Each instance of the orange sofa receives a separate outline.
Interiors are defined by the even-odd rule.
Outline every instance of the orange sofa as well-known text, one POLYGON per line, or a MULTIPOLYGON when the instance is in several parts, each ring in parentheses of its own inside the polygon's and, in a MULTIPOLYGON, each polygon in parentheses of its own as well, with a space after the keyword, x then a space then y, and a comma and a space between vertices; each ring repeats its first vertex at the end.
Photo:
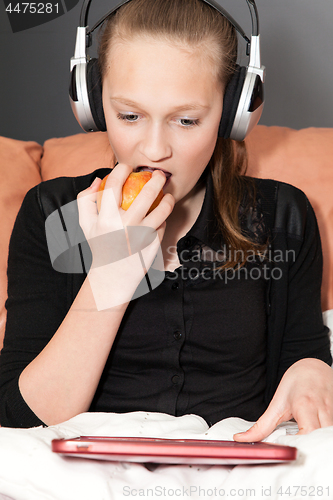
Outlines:
MULTIPOLYGON (((276 179, 293 184, 304 191, 312 204, 316 214, 321 235, 324 261, 322 292, 322 311, 329 311, 331 319, 333 311, 333 129, 310 128, 297 131, 292 129, 281 127, 268 127, 258 125, 246 140, 249 156, 249 166, 246 174, 251 176, 276 179)), ((70 137, 50 139, 42 146, 34 142, 26 142, 0 137, 0 171, 1 175, 0 200, 1 217, 0 226, 0 349, 2 344, 6 316, 5 303, 7 291, 6 271, 9 239, 15 218, 25 194, 29 189, 41 181, 61 176, 72 176, 85 174, 101 167, 109 167, 112 163, 112 153, 106 134, 101 132, 90 134, 78 134, 70 137)))

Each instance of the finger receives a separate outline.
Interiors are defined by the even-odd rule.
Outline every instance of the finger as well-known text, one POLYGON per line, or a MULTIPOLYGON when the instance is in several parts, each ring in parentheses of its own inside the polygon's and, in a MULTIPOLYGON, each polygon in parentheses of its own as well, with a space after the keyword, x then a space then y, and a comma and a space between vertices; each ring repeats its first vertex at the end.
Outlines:
POLYGON ((321 428, 322 427, 326 427, 333 426, 333 417, 332 410, 330 409, 325 409, 319 409, 318 412, 319 420, 321 428))
POLYGON ((157 231, 160 243, 161 243, 165 232, 166 226, 166 222, 164 221, 157 229, 157 231))
POLYGON ((88 188, 82 191, 78 194, 78 198, 81 198, 86 195, 90 195, 94 193, 97 193, 100 183, 101 185, 102 180, 98 177, 96 177, 88 188))
POLYGON ((127 215, 126 219, 131 219, 131 224, 136 224, 140 223, 146 216, 149 209, 156 199, 158 195, 163 188, 166 181, 166 177, 162 171, 156 170, 153 174, 150 180, 143 186, 141 190, 136 197, 127 211, 127 215))
POLYGON ((232 436, 234 440, 240 442, 255 442, 260 441, 267 437, 274 430, 276 426, 272 425, 264 427, 257 421, 251 428, 244 432, 238 433, 232 436))
POLYGON ((251 428, 244 432, 235 434, 233 437, 235 441, 246 442, 253 442, 260 441, 270 435, 280 423, 284 421, 288 421, 291 417, 291 415, 282 415, 277 412, 274 407, 270 405, 267 409, 258 420, 251 428))
POLYGON ((321 427, 317 408, 314 406, 308 406, 310 405, 304 406, 298 405, 297 409, 297 413, 295 413, 294 417, 298 425, 299 431, 297 434, 302 435, 307 434, 321 427))
POLYGON ((100 204, 99 215, 97 223, 97 233, 100 235, 123 229, 123 222, 121 216, 120 208, 122 199, 122 190, 125 182, 132 170, 127 164, 118 164, 109 175, 106 180, 105 188, 102 193, 100 204))
POLYGON ((122 198, 122 192, 123 186, 126 180, 132 171, 132 169, 129 165, 123 164, 117 164, 112 171, 108 176, 103 193, 101 204, 101 213, 103 209, 103 211, 108 213, 109 211, 114 209, 115 204, 118 208, 121 206, 122 198))
POLYGON ((86 225, 87 221, 91 220, 97 217, 97 212, 96 201, 98 189, 101 182, 100 178, 96 177, 90 187, 85 190, 80 192, 77 197, 77 201, 79 214, 79 223, 83 230, 86 225))
POLYGON ((157 207, 151 212, 146 216, 143 222, 144 225, 149 227, 158 228, 168 217, 171 213, 173 209, 175 204, 175 199, 170 193, 166 193, 163 197, 161 201, 157 207))

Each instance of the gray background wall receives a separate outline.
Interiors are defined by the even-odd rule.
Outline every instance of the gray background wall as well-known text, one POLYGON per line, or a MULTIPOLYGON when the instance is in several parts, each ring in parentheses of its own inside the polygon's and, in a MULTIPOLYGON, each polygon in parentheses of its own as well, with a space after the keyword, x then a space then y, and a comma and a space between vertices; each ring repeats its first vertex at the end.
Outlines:
MULTIPOLYGON (((312 126, 319 127, 333 127, 333 0, 257 0, 262 44, 262 60, 267 69, 265 109, 260 124, 286 126, 298 129, 312 126)), ((0 135, 23 140, 34 140, 40 143, 51 137, 61 137, 82 132, 71 111, 68 99, 69 59, 73 55, 76 29, 82 1, 68 13, 44 25, 13 34, 2 1, 0 5, 0 39, 1 49, 0 92, 0 135)), ((238 20, 248 34, 251 30, 251 21, 245 0, 220 0, 222 5, 238 20)), ((113 0, 94 0, 91 9, 91 25, 114 4, 113 0)))

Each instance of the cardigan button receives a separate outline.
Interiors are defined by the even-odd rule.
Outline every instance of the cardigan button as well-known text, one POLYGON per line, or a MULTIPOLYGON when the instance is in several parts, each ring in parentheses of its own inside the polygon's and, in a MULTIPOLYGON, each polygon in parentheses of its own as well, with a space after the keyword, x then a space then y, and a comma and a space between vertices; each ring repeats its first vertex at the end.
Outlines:
POLYGON ((175 384, 175 385, 179 383, 180 379, 179 375, 174 375, 171 380, 172 380, 172 383, 175 384))
POLYGON ((176 340, 180 340, 182 337, 182 333, 179 331, 175 331, 173 335, 175 339, 176 340))

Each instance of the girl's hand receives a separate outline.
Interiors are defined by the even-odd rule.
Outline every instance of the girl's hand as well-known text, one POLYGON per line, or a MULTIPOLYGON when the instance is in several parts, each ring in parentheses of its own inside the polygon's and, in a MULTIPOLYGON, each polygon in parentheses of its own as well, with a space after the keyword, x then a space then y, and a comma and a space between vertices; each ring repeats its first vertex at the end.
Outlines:
POLYGON ((79 193, 78 198, 79 222, 88 241, 97 236, 119 230, 127 226, 143 226, 152 228, 158 231, 161 240, 165 229, 164 222, 171 212, 174 206, 174 198, 169 194, 165 195, 158 206, 147 217, 146 215, 151 205, 155 200, 158 194, 165 184, 166 178, 164 174, 158 170, 154 171, 152 177, 143 188, 128 210, 126 211, 120 208, 122 200, 122 188, 127 178, 132 171, 132 168, 124 164, 117 164, 108 177, 103 194, 100 213, 98 214, 96 205, 97 194, 101 181, 98 177, 89 188, 79 193))
POLYGON ((287 370, 282 378, 273 398, 266 411, 248 431, 233 435, 235 441, 250 442, 260 441, 266 437, 281 423, 294 418, 298 424, 299 430, 298 434, 306 434, 316 429, 333 425, 333 369, 321 360, 310 358, 306 358, 296 362, 287 370))
POLYGON ((78 194, 79 222, 91 249, 93 260, 88 276, 98 309, 108 308, 105 301, 109 304, 115 305, 126 304, 131 298, 135 290, 152 263, 159 249, 166 227, 166 219, 170 214, 174 205, 174 199, 171 194, 166 194, 156 208, 146 216, 150 207, 165 184, 166 179, 164 174, 160 171, 154 171, 152 177, 144 186, 127 211, 121 208, 123 186, 132 169, 128 165, 118 164, 108 176, 103 194, 100 212, 97 212, 97 194, 101 181, 97 180, 87 189, 78 194), (131 226, 131 230, 126 229, 131 226))

